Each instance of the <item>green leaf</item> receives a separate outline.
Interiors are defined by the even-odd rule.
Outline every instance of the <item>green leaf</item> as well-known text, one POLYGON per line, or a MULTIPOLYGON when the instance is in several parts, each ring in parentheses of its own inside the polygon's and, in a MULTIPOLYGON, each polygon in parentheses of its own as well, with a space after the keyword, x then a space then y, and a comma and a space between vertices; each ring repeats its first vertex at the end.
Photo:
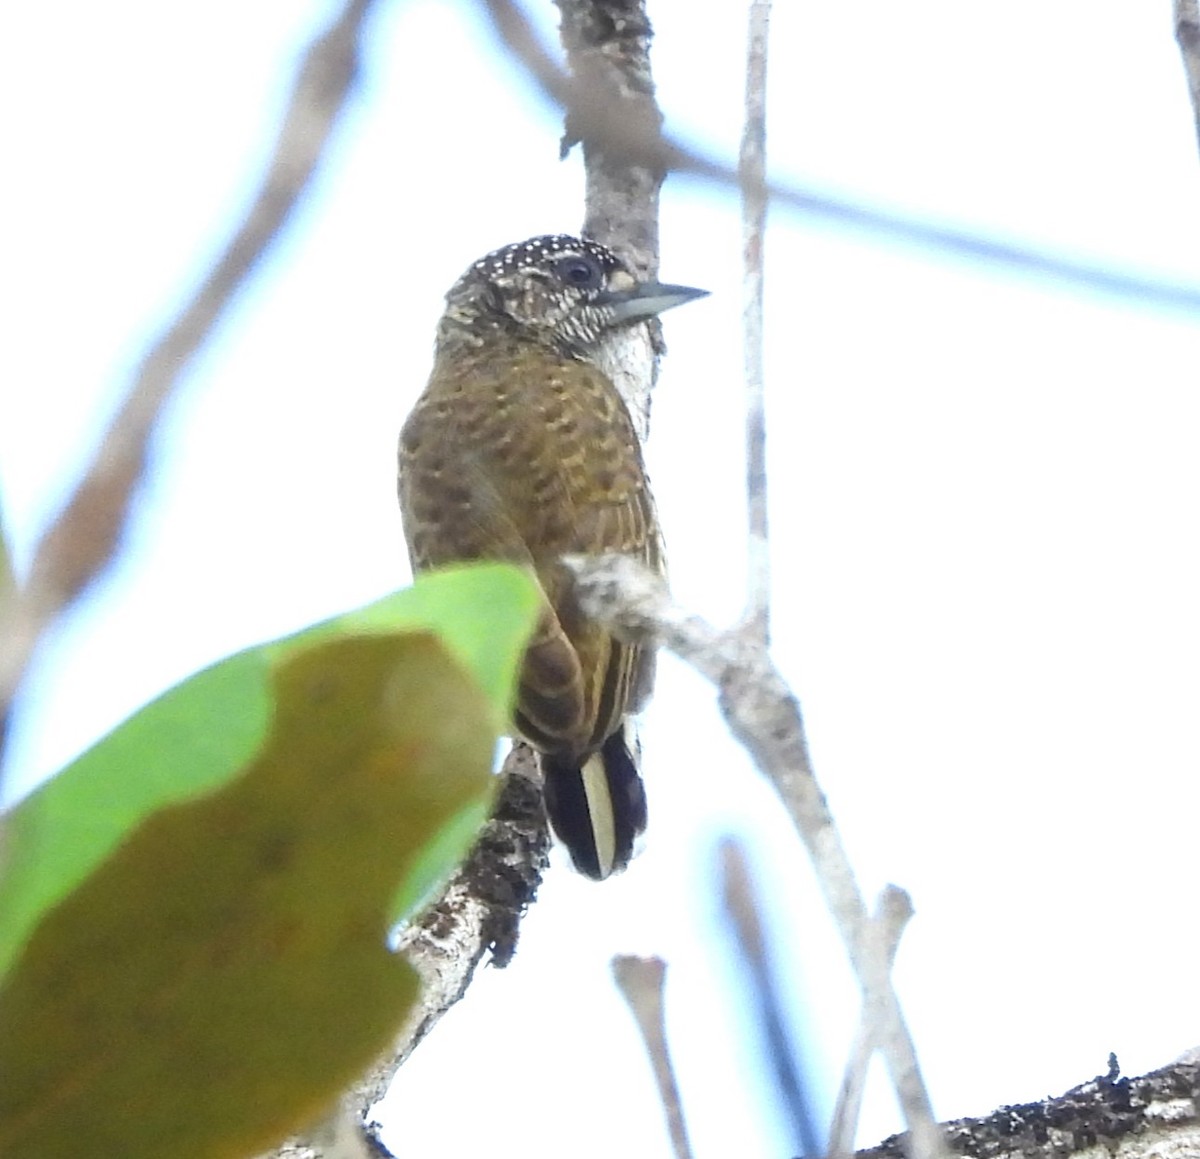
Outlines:
POLYGON ((58 813, 38 809, 42 849, 65 858, 66 850, 48 822, 59 816, 90 840, 90 850, 70 863, 75 880, 27 938, 0 992, 0 1153, 52 1159, 87 1152, 133 1159, 163 1155, 230 1158, 262 1150, 315 1115, 389 1042, 415 995, 416 978, 384 945, 397 888, 413 899, 459 858, 488 799, 497 722, 506 716, 512 681, 537 604, 532 585, 513 569, 483 567, 430 577, 407 593, 217 665, 151 704, 61 775, 88 784, 76 797, 59 790, 58 813), (90 832, 66 806, 105 804, 105 790, 119 801, 90 832), (114 746, 132 765, 102 767, 95 754, 114 746), (182 766, 190 787, 172 795, 171 774, 182 766))
POLYGON ((219 787, 237 774, 263 745, 271 720, 271 675, 274 667, 326 640, 426 629, 436 631, 452 654, 472 672, 489 699, 496 733, 507 728, 516 673, 536 606, 536 592, 524 574, 509 565, 488 564, 448 569, 422 577, 412 587, 283 639, 237 653, 162 694, 46 783, 5 818, 6 842, 0 874, 0 979, 41 915, 75 888, 139 822, 155 810, 219 787))

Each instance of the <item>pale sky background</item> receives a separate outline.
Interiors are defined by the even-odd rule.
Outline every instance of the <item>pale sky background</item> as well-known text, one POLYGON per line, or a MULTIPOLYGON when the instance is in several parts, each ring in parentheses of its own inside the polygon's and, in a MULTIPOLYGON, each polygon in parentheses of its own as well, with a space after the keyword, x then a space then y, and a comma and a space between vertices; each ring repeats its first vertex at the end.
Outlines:
MULTIPOLYGON (((961 1116, 1060 1092, 1102 1070, 1111 1049, 1129 1074, 1160 1066, 1200 1040, 1195 984, 1200 648, 1198 320, 843 232, 780 210, 768 240, 768 382, 778 661, 802 697, 819 774, 869 897, 889 880, 908 888, 917 908, 895 972, 939 1116, 961 1116)), ((158 691, 224 654, 367 601, 408 581, 393 482, 395 433, 424 382, 443 291, 476 256, 536 233, 577 230, 582 217, 580 161, 557 162, 558 118, 512 78, 467 4, 391 1, 371 24, 363 82, 313 194, 187 378, 156 443, 154 474, 121 564, 42 652, 13 738, 12 777, 25 787, 60 766, 158 691)), ((858 1011, 854 984, 788 820, 717 720, 710 688, 668 658, 646 726, 651 823, 647 849, 622 878, 596 886, 554 865, 508 971, 487 970, 404 1069, 389 1102, 401 1153, 667 1157, 669 1144, 634 1026, 607 977, 612 952, 662 953, 669 961, 669 1029, 697 1156, 786 1158, 797 1150, 777 1114, 718 907, 713 849, 728 830, 751 843, 797 1028, 810 1041, 822 1114, 829 1110, 858 1011)), ((0 93, 8 158, 1 232, 7 319, 0 354, 0 496, 21 561, 78 470, 145 345, 193 286, 257 182, 299 48, 332 9, 324 2, 76 3, 9 12, 0 93)), ((774 176, 1122 267, 1200 285, 1200 163, 1166 0, 871 0, 778 5, 773 22, 768 148, 774 176)), ((731 196, 672 178, 663 201, 663 277, 714 291, 665 319, 669 345, 649 451, 678 599, 723 624, 742 604, 739 217, 731 196)), ((655 0, 655 69, 669 125, 731 159, 740 130, 744 5, 655 0)), ((875 1082, 860 1141, 869 1144, 899 1126, 886 1084, 875 1082)))

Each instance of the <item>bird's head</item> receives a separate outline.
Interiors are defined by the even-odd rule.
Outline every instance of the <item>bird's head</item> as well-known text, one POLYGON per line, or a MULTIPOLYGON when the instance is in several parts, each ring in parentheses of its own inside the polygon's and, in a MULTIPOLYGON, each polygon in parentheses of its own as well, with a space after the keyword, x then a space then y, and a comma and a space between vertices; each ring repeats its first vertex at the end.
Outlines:
POLYGON ((707 293, 690 287, 638 281, 617 255, 600 243, 567 235, 544 235, 499 249, 478 260, 460 277, 446 296, 447 307, 439 328, 439 345, 456 342, 479 344, 500 332, 529 340, 585 357, 615 328, 645 320, 707 293))

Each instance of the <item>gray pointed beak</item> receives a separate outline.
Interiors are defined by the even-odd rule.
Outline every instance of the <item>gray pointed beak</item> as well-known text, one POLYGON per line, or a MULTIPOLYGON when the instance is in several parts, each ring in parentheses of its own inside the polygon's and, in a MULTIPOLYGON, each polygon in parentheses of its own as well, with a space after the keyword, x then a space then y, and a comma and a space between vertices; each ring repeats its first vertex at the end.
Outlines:
POLYGON ((669 309, 709 295, 709 291, 685 286, 648 282, 639 284, 629 290, 611 292, 602 296, 597 303, 611 309, 614 323, 641 320, 655 316, 669 309))

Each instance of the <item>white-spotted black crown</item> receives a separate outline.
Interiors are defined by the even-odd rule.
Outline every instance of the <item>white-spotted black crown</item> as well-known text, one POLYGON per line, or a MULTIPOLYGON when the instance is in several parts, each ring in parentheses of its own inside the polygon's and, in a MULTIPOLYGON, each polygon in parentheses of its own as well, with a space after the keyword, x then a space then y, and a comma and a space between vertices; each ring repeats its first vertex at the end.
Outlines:
POLYGON ((539 236, 495 250, 476 261, 470 271, 486 275, 502 273, 528 267, 551 264, 565 254, 584 254, 596 261, 606 274, 626 267, 613 251, 595 241, 562 234, 539 236))

